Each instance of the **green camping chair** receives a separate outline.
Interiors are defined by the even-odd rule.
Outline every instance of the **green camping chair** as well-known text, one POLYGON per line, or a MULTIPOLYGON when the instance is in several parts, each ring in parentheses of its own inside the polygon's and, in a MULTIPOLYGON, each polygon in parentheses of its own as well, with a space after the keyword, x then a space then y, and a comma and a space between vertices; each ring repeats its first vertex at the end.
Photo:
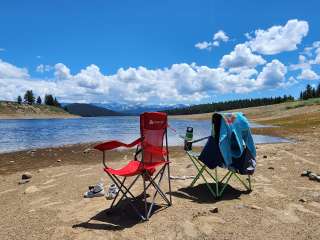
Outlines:
POLYGON ((238 180, 246 189, 248 191, 252 191, 251 176, 255 169, 256 164, 255 157, 256 153, 248 122, 246 118, 240 113, 229 114, 215 113, 212 118, 212 135, 207 137, 195 140, 192 140, 193 130, 190 126, 187 129, 185 140, 185 145, 184 149, 198 172, 191 184, 192 188, 200 178, 205 182, 208 189, 215 199, 222 196, 232 177, 238 180), (192 149, 192 144, 198 142, 207 140, 207 142, 201 153, 193 152, 192 149), (223 151, 229 150, 241 153, 238 157, 233 157, 230 159, 226 159, 226 157, 230 157, 230 154, 222 154, 221 147, 223 151), (218 171, 218 167, 224 168, 227 172, 219 180, 218 171), (239 142, 243 145, 240 152, 236 143, 239 142), (221 132, 223 132, 224 136, 223 144, 221 144, 221 132), (249 176, 245 179, 240 175, 246 175, 249 176), (236 141, 237 135, 242 135, 237 137, 242 141, 236 141))

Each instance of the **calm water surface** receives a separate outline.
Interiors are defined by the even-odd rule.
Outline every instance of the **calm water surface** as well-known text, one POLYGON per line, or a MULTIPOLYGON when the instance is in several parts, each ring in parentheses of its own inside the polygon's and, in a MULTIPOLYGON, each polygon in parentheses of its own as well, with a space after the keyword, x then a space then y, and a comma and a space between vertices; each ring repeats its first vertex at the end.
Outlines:
MULTIPOLYGON (((36 148, 51 147, 69 144, 81 143, 115 139, 127 142, 136 139, 139 135, 139 117, 126 117, 106 117, 88 118, 66 119, 43 119, 21 120, 0 120, 0 152, 6 152, 36 148)), ((194 129, 194 139, 210 135, 211 130, 210 121, 182 120, 172 119, 168 122, 172 128, 176 129, 177 133, 184 135, 187 126, 192 126, 194 129)), ((287 142, 288 140, 281 138, 259 135, 254 135, 254 139, 257 144, 262 143, 266 143, 287 142)), ((177 134, 168 129, 169 145, 183 145, 177 134)), ((252 128, 260 125, 251 124, 252 128)))

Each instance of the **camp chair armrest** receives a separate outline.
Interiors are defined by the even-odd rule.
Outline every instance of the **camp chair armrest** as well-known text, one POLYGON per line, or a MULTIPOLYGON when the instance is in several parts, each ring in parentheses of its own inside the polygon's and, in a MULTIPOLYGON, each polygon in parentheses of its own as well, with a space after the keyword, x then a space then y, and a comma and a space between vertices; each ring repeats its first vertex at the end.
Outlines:
POLYGON ((121 147, 123 147, 130 148, 139 144, 143 141, 141 140, 143 139, 139 138, 129 144, 124 143, 119 141, 114 140, 105 142, 97 145, 93 148, 102 151, 106 151, 114 149, 121 147))
POLYGON ((196 139, 192 141, 188 141, 188 142, 195 143, 200 142, 209 138, 211 136, 206 136, 208 137, 199 138, 201 139, 196 139))

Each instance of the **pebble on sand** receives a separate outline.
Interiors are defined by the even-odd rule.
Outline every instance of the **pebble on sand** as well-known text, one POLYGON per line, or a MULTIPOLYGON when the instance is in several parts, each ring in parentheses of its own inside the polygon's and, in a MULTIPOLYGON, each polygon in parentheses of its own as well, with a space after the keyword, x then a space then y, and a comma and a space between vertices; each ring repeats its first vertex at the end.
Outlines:
POLYGON ((58 158, 57 162, 61 162, 63 160, 59 159, 58 158))
POLYGON ((22 174, 21 179, 23 180, 27 179, 31 179, 32 178, 32 174, 28 172, 26 172, 22 174))
POLYGON ((215 208, 208 210, 212 213, 218 213, 218 208, 216 207, 215 208))
POLYGON ((266 159, 267 157, 267 155, 265 155, 262 157, 266 159))

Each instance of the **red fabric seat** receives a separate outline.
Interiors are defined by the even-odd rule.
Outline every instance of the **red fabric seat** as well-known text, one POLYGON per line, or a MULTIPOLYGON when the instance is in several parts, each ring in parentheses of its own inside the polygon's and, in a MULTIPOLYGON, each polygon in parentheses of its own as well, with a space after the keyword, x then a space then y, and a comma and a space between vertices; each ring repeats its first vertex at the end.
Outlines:
POLYGON ((143 171, 147 170, 152 175, 153 172, 155 172, 155 167, 169 162, 165 161, 148 163, 144 163, 144 165, 142 162, 134 160, 133 160, 123 167, 119 169, 115 169, 107 167, 108 168, 104 168, 104 171, 111 174, 119 176, 126 176, 124 177, 132 176, 143 173, 143 171))

